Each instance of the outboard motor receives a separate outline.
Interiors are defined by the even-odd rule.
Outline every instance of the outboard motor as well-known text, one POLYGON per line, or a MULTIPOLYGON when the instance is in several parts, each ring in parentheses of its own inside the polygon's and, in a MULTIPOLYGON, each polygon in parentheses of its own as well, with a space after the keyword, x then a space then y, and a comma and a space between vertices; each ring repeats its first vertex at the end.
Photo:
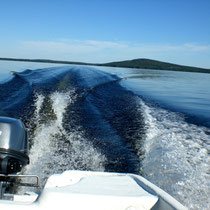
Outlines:
POLYGON ((5 117, 0 117, 0 173, 5 175, 9 174, 13 174, 21 171, 23 167, 29 163, 28 150, 27 134, 23 124, 21 121, 13 118, 5 117))
POLYGON ((29 164, 27 134, 23 124, 20 120, 12 118, 6 117, 0 117, 0 199, 7 200, 13 200, 15 196, 15 193, 19 186, 26 187, 34 187, 39 188, 39 177, 35 175, 29 175, 15 174, 20 172, 25 165, 29 164))

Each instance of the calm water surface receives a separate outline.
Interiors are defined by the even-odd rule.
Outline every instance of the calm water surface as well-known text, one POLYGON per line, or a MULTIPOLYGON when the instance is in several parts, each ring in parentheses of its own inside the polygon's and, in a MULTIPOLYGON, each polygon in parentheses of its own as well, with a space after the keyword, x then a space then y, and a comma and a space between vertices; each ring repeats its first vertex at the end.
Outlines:
MULTIPOLYGON (((106 71, 119 74, 127 79, 122 83, 129 89, 146 99, 150 99, 156 103, 162 106, 171 110, 184 113, 190 115, 187 117, 197 117, 198 123, 203 123, 208 126, 210 126, 210 74, 199 73, 179 72, 172 71, 150 70, 129 69, 121 68, 110 69, 106 71)), ((106 70, 106 68, 102 69, 106 70)))

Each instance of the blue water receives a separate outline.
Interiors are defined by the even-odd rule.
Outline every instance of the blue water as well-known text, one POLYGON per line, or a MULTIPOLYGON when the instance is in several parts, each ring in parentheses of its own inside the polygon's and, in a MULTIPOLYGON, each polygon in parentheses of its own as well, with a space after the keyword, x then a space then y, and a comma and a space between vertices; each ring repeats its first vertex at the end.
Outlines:
POLYGON ((28 132, 30 148, 30 163, 25 169, 25 173, 35 174, 41 177, 42 184, 49 175, 69 169, 126 172, 140 174, 169 193, 190 209, 210 209, 209 192, 209 167, 210 159, 209 154, 210 132, 210 74, 190 73, 155 70, 145 70, 120 68, 92 67, 42 64, 22 62, 2 62, 0 64, 0 114, 21 119, 24 123, 28 132), (10 75, 10 71, 17 72, 10 75))
MULTIPOLYGON (((202 124, 202 123, 209 127, 210 125, 210 74, 168 71, 154 70, 124 69, 116 68, 115 73, 119 74, 127 79, 124 83, 126 87, 142 97, 149 99, 167 109, 186 114, 188 115, 185 117, 190 117, 194 119, 194 123, 202 124)), ((113 72, 113 70, 109 69, 108 72, 113 72)))

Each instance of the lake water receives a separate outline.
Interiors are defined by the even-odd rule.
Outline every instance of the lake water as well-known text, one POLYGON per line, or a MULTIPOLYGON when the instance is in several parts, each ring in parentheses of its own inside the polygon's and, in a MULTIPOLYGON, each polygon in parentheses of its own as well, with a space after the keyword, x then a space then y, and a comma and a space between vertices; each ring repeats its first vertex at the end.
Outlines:
POLYGON ((210 161, 209 154, 210 132, 210 74, 167 71, 101 67, 67 66, 68 65, 0 61, 0 114, 19 118, 25 123, 31 145, 30 154, 31 163, 26 168, 25 173, 34 173, 41 177, 42 183, 51 174, 70 169, 126 172, 140 174, 169 193, 190 209, 210 209, 209 194, 210 184, 209 165, 210 161), (20 72, 13 75, 9 75, 10 71, 20 72))

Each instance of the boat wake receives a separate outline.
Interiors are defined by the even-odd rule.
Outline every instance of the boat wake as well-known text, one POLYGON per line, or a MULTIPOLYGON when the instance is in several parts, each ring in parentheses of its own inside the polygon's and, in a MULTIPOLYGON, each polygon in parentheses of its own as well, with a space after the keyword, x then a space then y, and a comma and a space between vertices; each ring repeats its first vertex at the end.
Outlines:
POLYGON ((35 71, 27 70, 21 73, 15 73, 13 79, 1 86, 5 93, 1 98, 0 105, 3 115, 19 118, 23 121, 29 134, 30 158, 31 162, 25 169, 25 173, 30 173, 37 174, 41 179, 43 184, 49 175, 71 169, 86 170, 138 173, 139 169, 139 160, 135 146, 135 139, 141 140, 143 132, 143 124, 141 113, 137 111, 139 107, 134 95, 119 84, 121 78, 110 74, 93 69, 87 68, 70 68, 65 67, 61 68, 40 69, 35 71))
POLYGON ((24 122, 28 133, 30 150, 29 154, 30 164, 25 168, 24 173, 38 175, 41 179, 42 187, 49 175, 73 169, 82 170, 133 173, 142 175, 152 182, 166 191, 189 208, 196 209, 206 209, 210 208, 207 203, 209 190, 209 156, 208 151, 210 132, 208 128, 192 124, 186 122, 184 116, 159 107, 128 90, 123 86, 119 77, 96 69, 85 67, 59 67, 47 69, 31 70, 13 74, 13 78, 9 81, 0 85, 0 115, 19 118, 24 122))
POLYGON ((145 137, 144 148, 144 158, 142 162, 142 171, 147 179, 156 184, 169 193, 190 209, 208 209, 210 206, 207 207, 208 203, 207 204, 209 193, 209 167, 210 159, 208 151, 210 135, 210 129, 187 123, 182 115, 165 110, 142 101, 141 102, 147 130, 145 137))
POLYGON ((51 107, 54 115, 50 120, 48 116, 46 120, 43 112, 42 111, 44 104, 46 107, 45 97, 42 95, 38 95, 35 104, 35 108, 34 117, 32 118, 32 122, 36 122, 36 125, 32 124, 28 126, 29 131, 34 133, 30 137, 30 163, 25 169, 24 173, 29 174, 37 174, 41 179, 42 186, 49 176, 56 173, 60 173, 66 170, 72 169, 87 170, 91 170, 104 171, 105 156, 98 151, 91 142, 88 142, 84 135, 82 131, 75 128, 69 130, 65 130, 63 126, 63 118, 65 111, 65 109, 73 103, 71 96, 71 92, 65 93, 60 93, 56 92, 49 96, 48 100, 52 102, 51 107), (35 125, 37 129, 33 130, 35 125))

